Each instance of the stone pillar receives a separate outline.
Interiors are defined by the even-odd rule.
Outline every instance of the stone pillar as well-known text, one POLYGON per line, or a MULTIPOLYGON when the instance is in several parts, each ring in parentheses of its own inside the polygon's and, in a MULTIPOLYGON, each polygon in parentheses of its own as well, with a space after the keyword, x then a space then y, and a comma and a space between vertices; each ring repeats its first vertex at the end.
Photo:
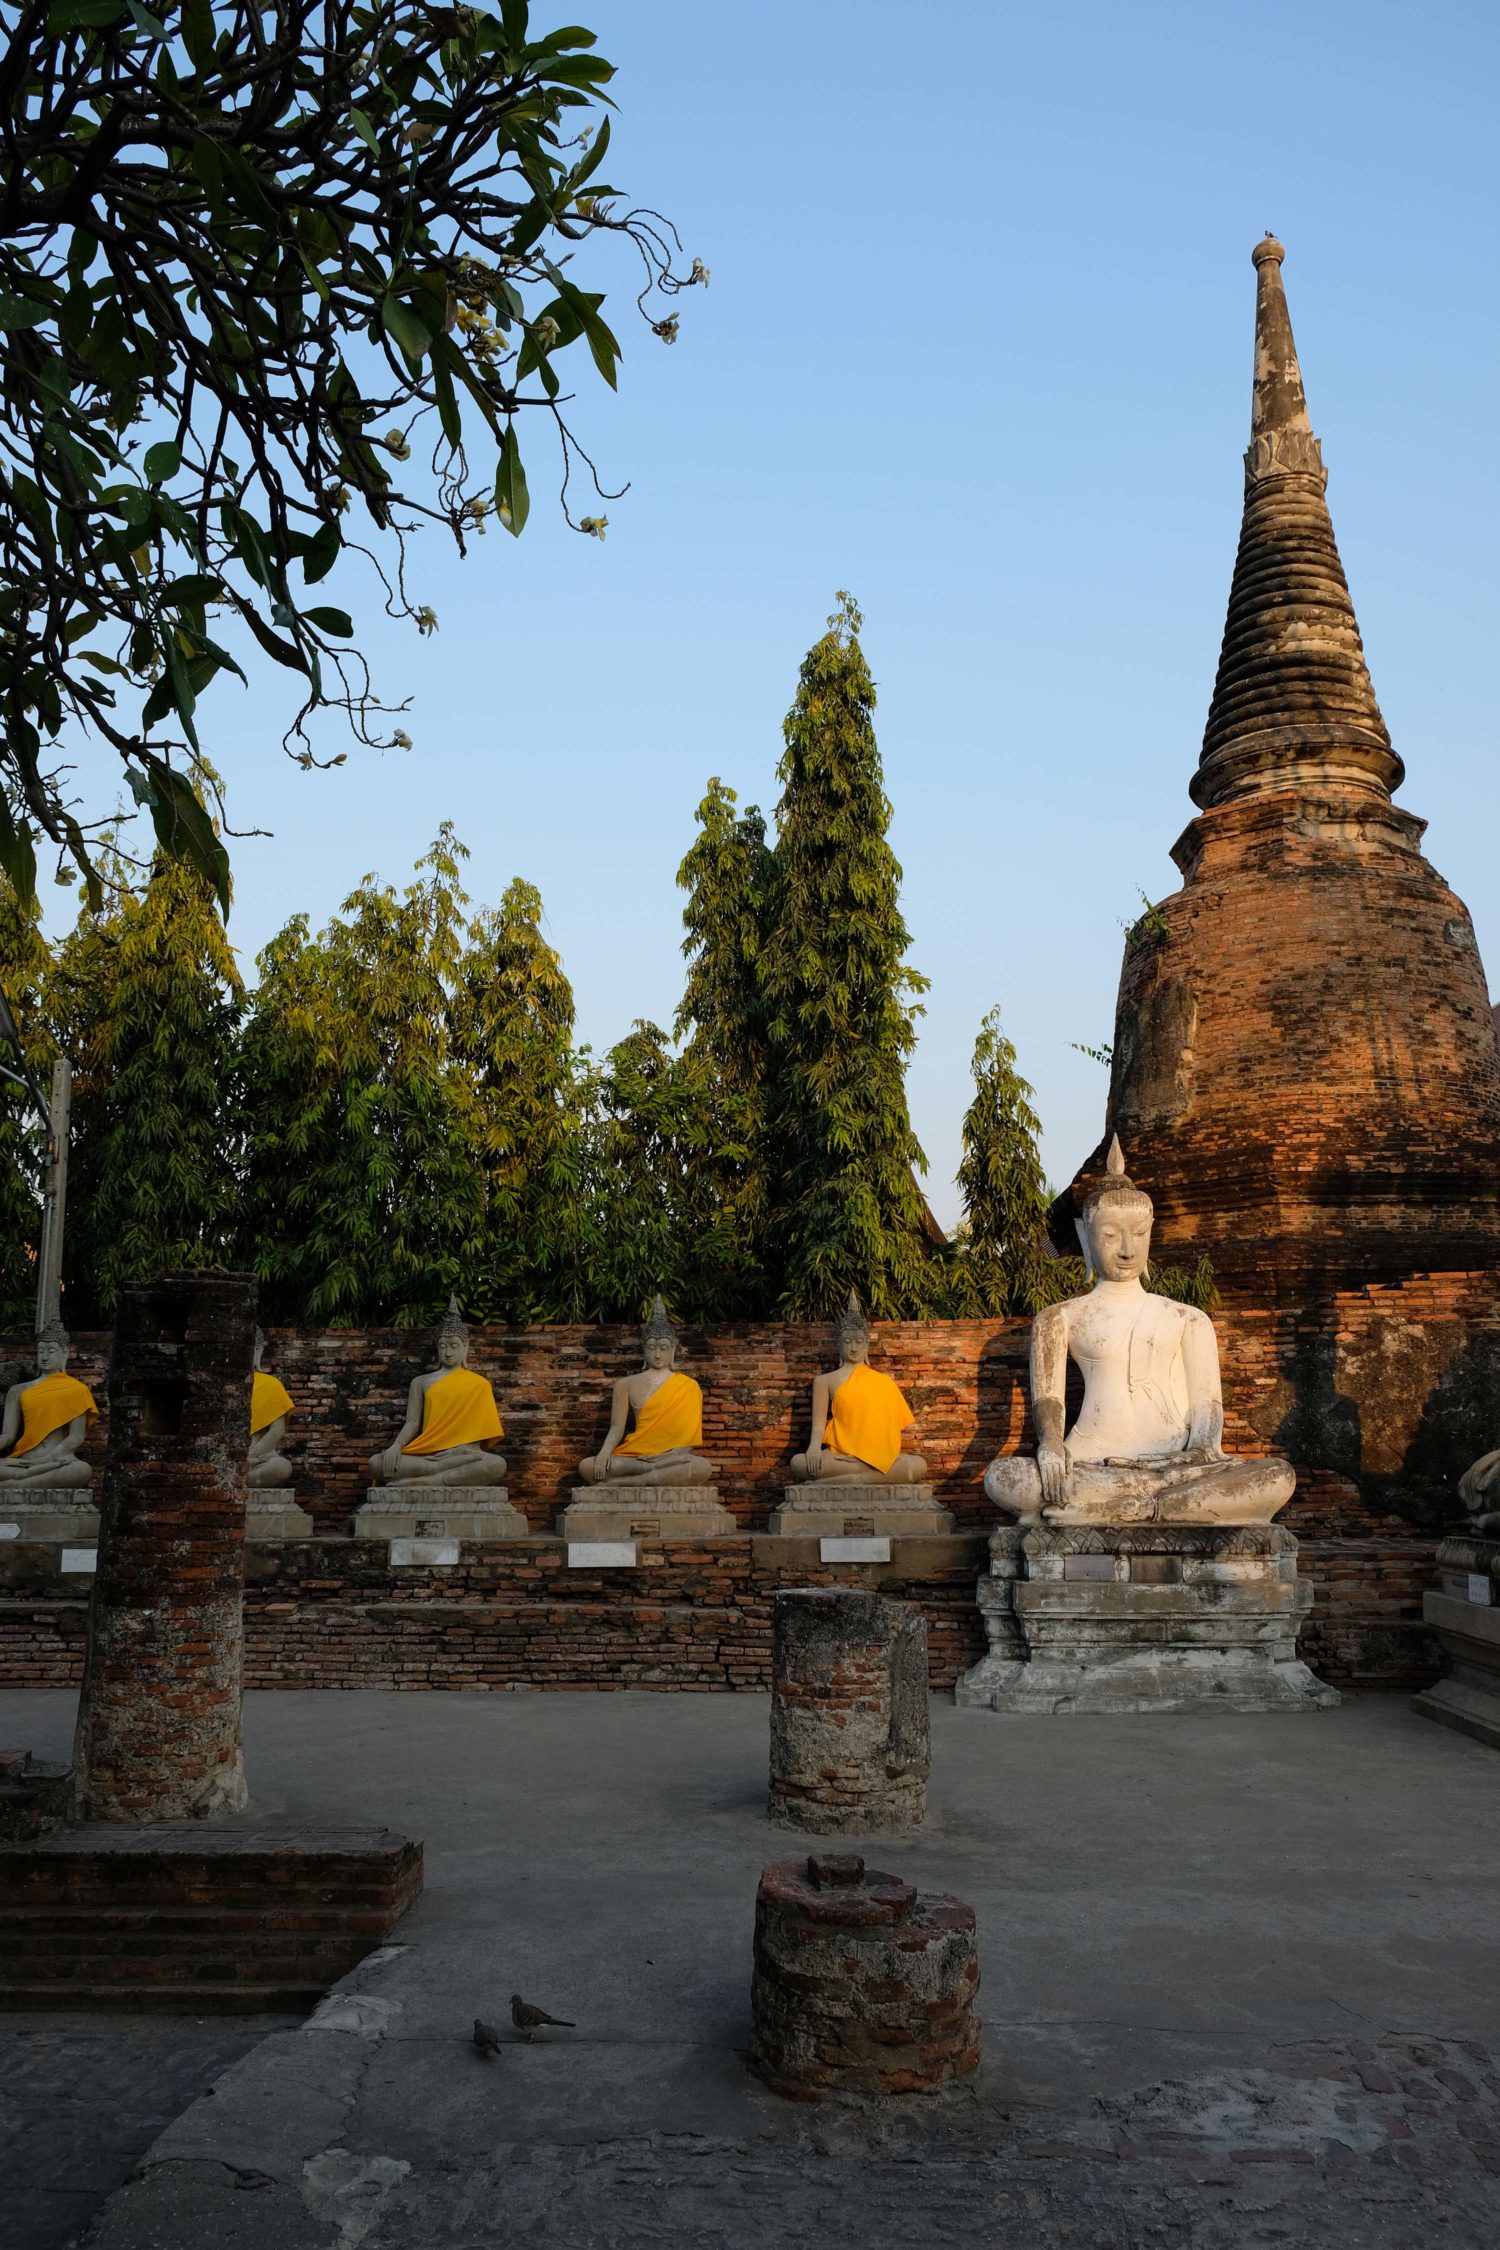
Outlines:
POLYGON ((931 1761, 926 1622, 919 1610, 854 1586, 780 1591, 774 1604, 769 1815, 781 1824, 817 1833, 886 1833, 920 1823, 925 1814, 925 1784, 931 1761))
POLYGON ((762 1871, 756 1906, 750 2068, 772 2089, 793 2099, 816 2102, 829 2093, 884 2095, 934 2091, 973 2072, 979 2063, 980 2027, 972 2005, 980 1981, 973 1908, 946 1894, 921 1895, 899 1878, 867 1868, 857 1855, 817 1854, 775 1863, 762 1871))
POLYGON ((101 1525, 86 1667, 75 1741, 74 1806, 80 1819, 153 1822, 234 1812, 246 1805, 241 1736, 242 1630, 249 1404, 257 1285, 250 1274, 173 1272, 121 1292, 109 1378, 109 1435, 101 1498, 101 1525))

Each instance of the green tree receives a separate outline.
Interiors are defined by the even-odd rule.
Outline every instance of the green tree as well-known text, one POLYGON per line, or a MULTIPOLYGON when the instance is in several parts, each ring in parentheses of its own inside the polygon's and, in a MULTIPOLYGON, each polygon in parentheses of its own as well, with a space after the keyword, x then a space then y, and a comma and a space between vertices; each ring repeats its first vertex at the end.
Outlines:
POLYGON ((955 1310, 972 1317, 1032 1315, 1050 1300, 1053 1260, 1047 1247, 1045 1223, 1049 1199, 1038 1147, 1040 1122, 1032 1106, 1033 1088, 1018 1072, 1014 1046, 1001 1029, 1000 1009, 994 1008, 983 1020, 971 1063, 975 1092, 963 1120, 963 1148, 958 1177, 965 1215, 955 1281, 955 1310))
POLYGON ((684 913, 687 978, 674 1029, 712 1090, 718 1134, 714 1153, 704 1159, 704 1192, 712 1196, 714 1225, 736 1237, 738 1293, 732 1316, 749 1318, 766 1308, 765 1233, 769 1204, 767 1125, 768 1007, 759 970, 776 894, 776 861, 766 841, 764 817, 756 805, 738 813, 736 793, 714 777, 697 811, 698 833, 678 872, 678 885, 688 894, 684 913))
POLYGON ((534 886, 518 877, 507 888, 499 909, 474 919, 448 1012, 454 1056, 473 1104, 468 1137, 483 1167, 486 1195, 482 1268, 475 1280, 471 1308, 481 1318, 514 1322, 578 1318, 586 1294, 586 1226, 580 1210, 583 1174, 573 1038, 574 998, 559 956, 542 932, 542 900, 534 886))
POLYGON ((468 929, 459 872, 466 851, 446 824, 402 893, 368 875, 319 937, 310 937, 305 917, 296 917, 259 956, 260 976, 240 1050, 249 1122, 246 1254, 262 1277, 267 1308, 278 1318, 331 1326, 424 1323, 435 1318, 455 1290, 466 1303, 484 1252, 484 1173, 472 1139, 474 1112, 469 1086, 452 1053, 448 1011, 468 929))
MULTIPOLYGON (((40 1186, 44 1154, 43 1137, 29 1094, 5 1078, 0 1081, 0 1324, 7 1329, 30 1329, 34 1322, 41 1215, 40 1186)), ((39 910, 34 896, 23 903, 8 880, 0 875, 0 983, 22 1042, 22 1059, 0 1044, 0 1061, 17 1072, 23 1061, 39 1091, 46 1096, 55 1049, 45 1009, 53 956, 40 928, 39 910)))
POLYGON ((870 1313, 886 1318, 916 1315, 928 1303, 934 1279, 914 1166, 926 1166, 908 1114, 903 1071, 914 1042, 915 997, 927 982, 904 963, 909 937, 899 909, 900 869, 885 836, 891 815, 873 725, 875 690, 859 641, 860 614, 848 593, 839 593, 839 609, 803 663, 796 700, 785 723, 776 855, 776 897, 760 965, 769 1014, 768 1133, 773 1182, 769 1248, 785 1313, 800 1319, 833 1315, 855 1287, 870 1313))
POLYGON ((121 1285, 169 1267, 225 1264, 236 1236, 242 1180, 233 1059, 244 990, 208 881, 188 863, 160 854, 142 891, 129 889, 123 864, 112 866, 107 906, 96 912, 85 898, 77 924, 59 948, 50 990, 57 1041, 74 1065, 73 1120, 64 1267, 69 1318, 78 1325, 111 1316, 121 1285))
MULTIPOLYGON (((316 591, 351 547, 373 552, 393 613, 428 631, 436 619, 409 587, 405 533, 424 521, 445 527, 462 552, 491 518, 519 535, 529 507, 518 430, 528 411, 553 420, 564 476, 588 461, 564 414, 584 354, 612 388, 620 355, 588 257, 606 239, 644 264, 640 308, 659 339, 676 338, 676 293, 709 277, 699 261, 682 273, 675 230, 604 183, 611 68, 579 26, 534 33, 526 0, 472 7, 399 0, 81 0, 0 0, 0 140, 5 188, 0 208, 0 637, 0 864, 29 896, 37 830, 72 853, 96 886, 58 739, 78 729, 114 749, 167 850, 191 856, 228 899, 224 849, 202 808, 195 703, 221 672, 240 669, 223 633, 295 677, 294 741, 319 705, 343 708, 365 741, 385 728, 348 616, 316 591)), ((603 536, 604 517, 568 515, 576 530, 603 536)))

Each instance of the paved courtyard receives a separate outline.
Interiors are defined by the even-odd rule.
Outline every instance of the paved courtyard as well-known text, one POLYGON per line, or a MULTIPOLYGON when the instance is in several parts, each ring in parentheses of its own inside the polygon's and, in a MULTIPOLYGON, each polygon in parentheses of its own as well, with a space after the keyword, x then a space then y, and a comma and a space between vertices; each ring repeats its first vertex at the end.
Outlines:
MULTIPOLYGON (((1500 2184, 1500 1760, 1386 1698, 1306 1717, 1008 1719, 934 1703, 934 1772, 925 1830, 863 1847, 871 1861, 975 1904, 983 1943, 985 2067, 970 2090, 913 2105, 789 2107, 745 2078, 751 1917, 757 1868, 796 1846, 763 1820, 767 1703, 753 1696, 278 1694, 249 1698, 246 1746, 257 1812, 401 1826, 427 1843, 428 1890, 389 1950, 363 1965, 304 2028, 0 2021, 1 2082, 24 2165, 6 2164, 0 2236, 24 2250, 59 2250, 83 2219, 97 2249, 458 2250, 539 2240, 586 2250, 771 2250, 975 2242, 1027 2250, 1324 2243, 1370 2250, 1493 2243, 1500 2184), (509 2037, 512 1988, 578 2023, 527 2046, 509 2037), (500 2023, 507 2044, 491 2063, 468 2044, 476 2013, 500 2023), (55 2067, 58 2038, 77 2040, 65 2088, 55 2067)), ((65 1754, 72 1699, 43 1693, 0 1695, 0 1739, 65 1754)))

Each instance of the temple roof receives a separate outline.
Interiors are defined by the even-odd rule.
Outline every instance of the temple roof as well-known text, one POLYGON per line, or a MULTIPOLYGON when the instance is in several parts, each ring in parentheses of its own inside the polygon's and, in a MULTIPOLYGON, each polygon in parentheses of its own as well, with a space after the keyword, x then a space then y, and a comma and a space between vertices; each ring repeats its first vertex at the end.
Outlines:
POLYGON ((1326 472, 1311 424, 1281 276, 1284 247, 1269 235, 1254 249, 1257 293, 1251 440, 1245 458, 1244 513, 1215 687, 1191 796, 1204 808, 1279 789, 1340 784, 1388 796, 1404 776, 1376 701, 1325 498, 1326 472))

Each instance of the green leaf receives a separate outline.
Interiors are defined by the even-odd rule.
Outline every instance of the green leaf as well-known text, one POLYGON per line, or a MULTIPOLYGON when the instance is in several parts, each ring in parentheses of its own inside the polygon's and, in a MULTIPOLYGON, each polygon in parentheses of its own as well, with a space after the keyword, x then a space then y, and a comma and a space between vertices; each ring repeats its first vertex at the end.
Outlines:
POLYGON ((520 537, 529 513, 529 494, 514 425, 508 425, 503 435, 495 486, 495 501, 503 523, 513 536, 520 537))
POLYGON ((227 854, 208 813, 186 776, 169 767, 163 760, 148 752, 139 754, 151 786, 149 803, 158 840, 166 851, 194 867, 213 886, 226 920, 230 909, 230 872, 227 854))
POLYGON ((215 27, 211 0, 181 0, 181 27, 184 44, 195 67, 200 72, 206 71, 215 57, 215 27))
POLYGON ((7 293, 0 293, 0 330, 15 332, 31 329, 51 317, 53 306, 7 293))
POLYGON ((353 638, 352 620, 346 612, 330 607, 317 607, 306 610, 303 614, 307 622, 319 630, 337 639, 349 640, 353 638))
POLYGON ((136 0, 127 0, 129 11, 138 28, 150 38, 159 43, 165 43, 171 36, 162 23, 136 0))
POLYGON ((359 107, 351 106, 349 114, 353 127, 372 153, 378 157, 380 153, 378 141, 368 116, 359 107))
POLYGON ((48 14, 48 28, 56 32, 74 28, 100 26, 116 22, 126 13, 125 0, 55 0, 48 14))
POLYGON ((154 485, 163 483, 179 472, 182 466, 180 449, 174 441, 162 441, 149 448, 144 459, 144 472, 149 482, 154 485))
POLYGON ((35 901, 35 855, 30 828, 24 819, 17 819, 8 801, 0 795, 0 866, 22 906, 29 906, 35 901))
POLYGON ((382 300, 381 317, 384 330, 413 363, 418 363, 431 347, 431 333, 412 308, 392 295, 388 295, 382 300))
POLYGON ((311 539, 302 559, 304 580, 307 585, 316 584, 326 577, 338 559, 342 548, 342 535, 337 522, 328 522, 311 539))
POLYGON ((462 441, 462 421, 455 395, 451 372, 444 358, 434 351, 430 365, 433 386, 437 401, 442 429, 449 444, 456 452, 462 441))

